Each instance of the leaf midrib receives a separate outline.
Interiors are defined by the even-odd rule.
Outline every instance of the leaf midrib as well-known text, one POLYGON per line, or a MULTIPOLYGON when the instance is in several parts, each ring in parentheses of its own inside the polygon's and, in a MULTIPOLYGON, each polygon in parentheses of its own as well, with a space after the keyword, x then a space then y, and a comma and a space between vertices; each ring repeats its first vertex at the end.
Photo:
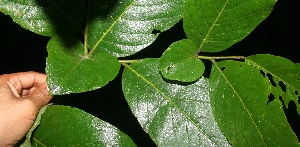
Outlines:
POLYGON ((66 12, 65 14, 65 10, 64 12, 60 7, 57 7, 59 6, 55 4, 57 3, 55 3, 51 0, 50 1, 53 5, 54 6, 63 14, 63 17, 64 15, 67 19, 68 20, 77 28, 81 28, 79 27, 81 26, 74 21, 73 22, 73 18, 72 20, 71 18, 66 12))
POLYGON ((90 52, 91 56, 93 54, 95 50, 99 45, 102 41, 112 29, 119 21, 125 14, 130 7, 131 9, 131 7, 135 2, 137 0, 133 0, 125 9, 121 14, 111 25, 103 34, 96 43, 93 47, 90 52))
POLYGON ((125 66, 125 67, 129 69, 144 81, 152 87, 159 93, 164 97, 181 113, 191 122, 192 122, 192 123, 198 130, 202 132, 202 134, 208 138, 214 145, 216 145, 214 141, 213 143, 212 137, 211 139, 203 130, 204 129, 202 129, 189 117, 187 113, 186 113, 178 106, 173 102, 171 98, 166 95, 157 87, 143 76, 135 70, 129 65, 125 63, 123 63, 121 64, 125 66))
POLYGON ((211 31, 214 27, 216 23, 219 19, 224 10, 227 5, 229 0, 227 0, 221 10, 213 23, 209 29, 206 35, 203 40, 198 49, 201 50, 203 46, 207 39, 207 38, 209 35, 211 31))
POLYGON ((221 70, 219 66, 218 66, 216 62, 212 63, 215 65, 217 69, 220 73, 231 88, 233 91, 236 96, 237 94, 237 96, 239 100, 242 104, 244 108, 250 117, 252 121, 252 122, 255 126, 255 127, 261 138, 264 143, 265 144, 266 144, 262 134, 261 133, 252 116, 250 112, 245 105, 241 97, 237 92, 231 83, 224 74, 221 70))

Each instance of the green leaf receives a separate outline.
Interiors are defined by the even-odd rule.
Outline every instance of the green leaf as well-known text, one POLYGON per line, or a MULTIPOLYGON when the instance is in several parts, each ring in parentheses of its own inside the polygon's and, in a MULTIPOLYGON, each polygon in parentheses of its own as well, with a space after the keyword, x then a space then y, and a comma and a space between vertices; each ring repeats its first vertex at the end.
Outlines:
POLYGON ((261 1, 253 0, 192 0, 187 0, 184 12, 184 20, 183 18, 184 28, 185 32, 188 38, 195 42, 199 50, 205 52, 216 52, 224 50, 243 39, 245 37, 252 31, 271 13, 272 9, 275 4, 276 0, 263 0, 261 1))
POLYGON ((265 75, 264 75, 270 82, 270 86, 274 86, 272 88, 272 93, 273 93, 275 97, 277 97, 281 96, 283 99, 286 106, 287 108, 290 101, 293 100, 297 106, 299 115, 300 113, 300 103, 299 105, 298 100, 300 97, 300 64, 295 64, 289 60, 282 57, 270 55, 266 55, 260 54, 259 55, 255 55, 247 57, 246 60, 247 63, 253 66, 258 70, 259 70, 263 71, 265 75), (267 76, 267 74, 269 74, 272 76, 267 76), (273 83, 274 85, 271 84, 273 83))
POLYGON ((210 92, 212 109, 217 122, 222 131, 233 146, 299 146, 297 138, 291 129, 285 117, 280 100, 276 99, 268 103, 268 96, 271 89, 267 81, 256 69, 244 62, 230 61, 223 61, 221 62, 215 62, 213 66, 209 82, 210 84, 210 92))
POLYGON ((33 131, 39 126, 41 118, 45 111, 46 111, 47 107, 51 105, 52 104, 49 104, 45 106, 40 109, 38 114, 36 120, 35 120, 33 125, 29 131, 26 135, 26 140, 19 146, 22 147, 32 147, 31 143, 32 135, 33 131))
POLYGON ((68 1, 54 0, 0 0, 1 5, 0 6, 0 11, 9 16, 17 23, 24 28, 41 35, 48 36, 53 36, 66 34, 73 34, 78 32, 81 28, 84 16, 84 10, 85 2, 81 0, 72 0, 72 2, 68 1))
POLYGON ((46 71, 48 76, 47 79, 48 86, 51 94, 59 95, 71 93, 78 93, 96 89, 106 85, 109 81, 113 80, 118 73, 120 68, 120 64, 116 57, 105 53, 99 53, 92 55, 86 55, 84 48, 80 41, 72 38, 65 38, 63 42, 60 38, 52 38, 49 42, 47 47, 48 53, 47 64, 46 71))
POLYGON ((154 42, 158 35, 158 34, 151 33, 156 30, 162 32, 170 28, 182 18, 183 9, 185 0, 127 0, 123 1, 118 1, 113 4, 109 10, 105 11, 110 13, 103 16, 102 11, 99 11, 99 7, 103 1, 90 1, 88 8, 88 24, 86 28, 88 44, 91 51, 96 53, 101 52, 106 52, 118 57, 122 57, 131 55, 139 51, 154 42), (93 18, 94 15, 99 16, 99 15, 103 17, 93 18))
POLYGON ((136 146, 132 140, 125 134, 112 125, 97 118, 81 110, 74 108, 63 106, 55 106, 53 105, 48 107, 41 120, 41 123, 33 135, 32 144, 34 146, 127 146, 129 147, 136 146))
POLYGON ((195 81, 201 77, 204 72, 205 68, 205 67, 202 61, 198 59, 197 54, 198 56, 197 47, 192 41, 185 39, 187 40, 182 40, 174 43, 165 51, 160 59, 159 69, 164 77, 171 80, 176 80, 184 82, 190 82, 195 81))
POLYGON ((202 78, 190 85, 182 85, 174 83, 167 83, 161 76, 158 69, 159 63, 159 59, 146 59, 129 65, 125 64, 126 68, 124 71, 122 80, 123 92, 127 102, 129 105, 131 110, 138 120, 142 127, 150 136, 158 146, 230 146, 217 125, 214 119, 209 102, 208 89, 208 82, 206 79, 202 78))

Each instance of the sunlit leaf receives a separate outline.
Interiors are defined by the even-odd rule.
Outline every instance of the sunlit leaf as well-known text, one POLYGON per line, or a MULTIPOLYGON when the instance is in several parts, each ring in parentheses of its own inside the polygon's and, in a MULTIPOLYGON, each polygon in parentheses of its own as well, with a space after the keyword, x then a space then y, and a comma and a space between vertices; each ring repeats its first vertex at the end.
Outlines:
POLYGON ((256 55, 250 56, 246 58, 246 62, 254 66, 257 70, 261 70, 266 78, 270 81, 270 85, 274 87, 272 87, 272 92, 274 96, 278 98, 280 96, 282 97, 287 108, 290 101, 293 100, 297 106, 299 114, 300 114, 300 103, 299 105, 298 100, 300 97, 300 64, 295 64, 289 60, 282 57, 269 55, 264 55, 260 54, 262 55, 256 55))
POLYGON ((198 59, 198 51, 197 47, 192 41, 188 40, 182 40, 172 44, 169 48, 165 51, 160 59, 159 69, 164 77, 171 80, 176 80, 184 82, 190 82, 195 81, 201 77, 205 69, 205 67, 202 61, 198 59))
POLYGON ((48 36, 52 36, 76 33, 80 31, 84 17, 84 10, 85 2, 81 0, 74 0, 70 1, 60 0, 0 0, 1 5, 0 6, 0 11, 10 16, 14 21, 24 28, 41 35, 48 36))
POLYGON ((124 95, 133 113, 137 118, 142 127, 150 136, 158 146, 229 146, 228 142, 219 129, 214 119, 209 102, 208 87, 208 82, 206 79, 202 78, 190 85, 182 85, 178 83, 169 83, 163 80, 158 69, 159 59, 146 59, 130 65, 125 64, 126 68, 123 74, 123 78, 122 82, 124 95))
POLYGON ((297 138, 291 129, 285 117, 280 100, 278 98, 268 103, 268 96, 271 88, 268 82, 256 69, 244 62, 230 61, 223 61, 214 63, 209 81, 210 87, 211 105, 217 122, 222 131, 233 146, 295 146, 299 145, 297 138))
POLYGON ((97 118, 81 110, 74 108, 63 106, 56 106, 52 105, 47 108, 46 112, 42 115, 41 123, 33 135, 32 142, 32 146, 121 146, 130 147, 135 146, 134 142, 125 134, 112 125, 97 118))
POLYGON ((233 0, 187 0, 186 5, 184 12, 184 20, 183 18, 185 32, 188 38, 194 41, 198 47, 199 50, 206 52, 215 52, 219 51, 224 50, 241 40, 253 31, 271 12, 276 0, 233 0))
POLYGON ((90 1, 88 8, 88 24, 86 28, 88 44, 90 49, 96 53, 104 51, 118 57, 131 55, 139 51, 152 43, 157 38, 158 34, 152 33, 156 31, 162 32, 170 28, 182 18, 183 9, 185 0, 125 0, 121 1, 90 1), (103 11, 99 10, 101 8, 105 9, 105 13, 103 15, 103 11), (108 3, 104 7, 100 7, 104 3, 108 3), (93 17, 95 16, 102 16, 100 17, 93 17))
POLYGON ((119 61, 114 57, 106 53, 98 53, 94 55, 89 55, 85 54, 84 46, 77 40, 72 38, 68 38, 63 41, 58 38, 52 38, 49 42, 47 47, 48 53, 47 64, 46 71, 48 76, 47 79, 48 86, 51 94, 59 95, 71 93, 78 93, 93 90, 102 87, 115 78, 119 71, 120 67, 119 61))

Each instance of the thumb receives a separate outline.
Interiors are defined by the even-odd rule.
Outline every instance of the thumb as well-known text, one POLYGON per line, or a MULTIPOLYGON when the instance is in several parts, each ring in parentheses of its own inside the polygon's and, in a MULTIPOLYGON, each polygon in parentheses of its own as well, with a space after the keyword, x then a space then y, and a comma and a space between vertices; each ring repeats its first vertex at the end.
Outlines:
POLYGON ((31 92, 30 93, 27 98, 31 100, 38 108, 40 108, 48 104, 49 102, 52 98, 51 94, 50 96, 47 89, 47 84, 44 84, 36 88, 31 92))

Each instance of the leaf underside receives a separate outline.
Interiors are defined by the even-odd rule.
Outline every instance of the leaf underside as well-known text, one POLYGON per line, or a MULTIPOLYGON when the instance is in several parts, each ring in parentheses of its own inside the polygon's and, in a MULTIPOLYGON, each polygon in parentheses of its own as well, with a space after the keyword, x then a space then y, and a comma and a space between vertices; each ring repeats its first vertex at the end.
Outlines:
POLYGON ((158 146, 184 146, 188 145, 193 146, 230 146, 220 130, 219 129, 213 117, 209 101, 208 90, 208 83, 206 79, 202 78, 190 85, 182 85, 179 83, 167 83, 161 76, 158 69, 159 63, 159 59, 146 59, 129 65, 125 65, 126 67, 123 74, 122 82, 123 92, 127 102, 129 105, 131 110, 138 120, 142 127, 150 136, 158 146))
POLYGON ((256 146, 292 146, 299 145, 297 138, 291 129, 285 117, 280 100, 276 99, 268 103, 268 98, 271 88, 268 82, 256 69, 244 62, 230 61, 223 61, 214 63, 209 81, 210 83, 210 89, 211 103, 215 118, 222 131, 233 146, 245 146, 249 145, 256 146))

